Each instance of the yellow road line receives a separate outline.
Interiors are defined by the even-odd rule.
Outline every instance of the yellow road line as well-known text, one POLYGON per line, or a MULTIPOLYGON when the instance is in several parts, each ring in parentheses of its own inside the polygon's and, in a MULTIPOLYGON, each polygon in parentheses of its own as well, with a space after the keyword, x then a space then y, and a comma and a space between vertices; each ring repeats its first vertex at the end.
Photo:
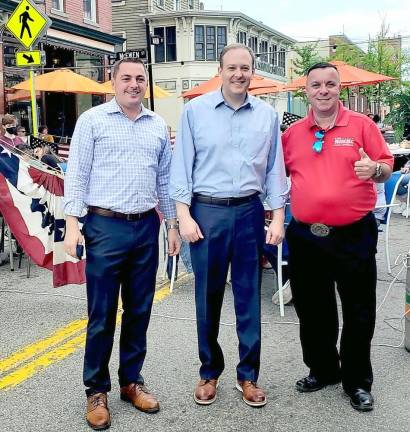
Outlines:
MULTIPOLYGON (((78 332, 82 330, 81 334, 73 338, 51 350, 44 353, 27 364, 0 378, 0 390, 8 390, 28 379, 40 371, 50 366, 55 363, 63 360, 84 346, 86 334, 84 330, 87 324, 87 319, 73 321, 67 326, 57 331, 49 337, 28 346, 8 357, 0 361, 0 373, 15 368, 19 364, 52 347, 78 332)), ((157 285, 157 289, 154 298, 154 303, 160 302, 170 295, 169 288, 169 280, 157 285)), ((181 274, 178 280, 178 285, 189 278, 189 274, 181 274)), ((117 316, 117 324, 121 323, 121 313, 119 312, 117 316)))
POLYGON ((64 340, 85 329, 87 325, 87 319, 80 319, 70 323, 66 326, 58 330, 50 336, 31 344, 3 359, 0 359, 0 374, 15 367, 19 364, 52 347, 60 343, 64 340))

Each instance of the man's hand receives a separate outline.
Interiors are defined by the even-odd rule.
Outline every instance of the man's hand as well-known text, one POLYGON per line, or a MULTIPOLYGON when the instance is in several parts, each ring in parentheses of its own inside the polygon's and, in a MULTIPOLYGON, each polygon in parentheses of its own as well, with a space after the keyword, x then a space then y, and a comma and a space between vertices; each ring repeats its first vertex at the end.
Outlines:
POLYGON ((200 229, 198 225, 193 218, 189 215, 185 215, 181 218, 179 218, 179 229, 182 240, 190 242, 195 242, 199 240, 204 238, 200 229))
POLYGON ((376 167, 377 163, 369 158, 369 157, 361 147, 359 150, 360 160, 356 161, 354 165, 354 170, 357 177, 361 180, 369 180, 374 175, 376 171, 376 167))
POLYGON ((78 224, 78 219, 73 216, 66 216, 66 230, 64 242, 64 248, 67 254, 74 258, 78 259, 76 252, 76 248, 78 244, 84 244, 84 239, 80 231, 78 224))
POLYGON ((283 220, 277 220, 273 219, 269 226, 267 230, 266 237, 266 243, 272 245, 277 245, 281 243, 284 238, 285 234, 284 225, 282 221, 283 220))
POLYGON ((167 237, 168 245, 168 255, 171 256, 175 256, 179 254, 181 243, 178 233, 178 229, 170 229, 169 228, 167 237))

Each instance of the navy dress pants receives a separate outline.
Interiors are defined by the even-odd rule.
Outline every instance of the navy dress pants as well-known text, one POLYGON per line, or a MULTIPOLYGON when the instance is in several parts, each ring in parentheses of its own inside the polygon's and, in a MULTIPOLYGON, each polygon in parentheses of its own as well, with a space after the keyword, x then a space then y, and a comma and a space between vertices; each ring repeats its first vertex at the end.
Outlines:
POLYGON ((224 368, 224 357, 218 339, 220 316, 229 264, 231 264, 231 276, 236 318, 236 328, 239 341, 239 363, 237 367, 237 379, 257 381, 260 367, 261 335, 260 301, 261 269, 260 263, 264 241, 264 210, 259 198, 255 196, 250 202, 229 206, 201 203, 193 199, 190 213, 201 229, 204 239, 190 244, 191 257, 195 278, 195 291, 197 326, 199 355, 201 363, 200 374, 201 379, 219 378, 224 368))
POLYGON ((155 289, 156 275, 158 264, 158 247, 159 219, 155 211, 135 222, 88 213, 83 230, 86 244, 87 257, 86 268, 88 311, 88 320, 83 377, 87 395, 99 392, 108 392, 111 388, 109 369, 109 361, 112 350, 116 323, 120 286, 123 310, 121 326, 119 369, 119 382, 121 387, 132 382, 144 382, 140 373, 146 354, 146 334, 149 322, 155 289))
POLYGON ((294 304, 300 323, 300 337, 304 361, 311 373, 324 383, 341 379, 345 390, 360 388, 371 391, 373 376, 370 356, 376 316, 376 265, 375 258, 378 233, 374 216, 371 212, 359 221, 346 227, 331 230, 327 237, 318 237, 311 233, 309 227, 292 220, 286 231, 286 237, 289 247, 289 271, 294 304), (340 355, 337 349, 339 326, 336 298, 335 283, 341 300, 343 323, 340 344, 340 355))

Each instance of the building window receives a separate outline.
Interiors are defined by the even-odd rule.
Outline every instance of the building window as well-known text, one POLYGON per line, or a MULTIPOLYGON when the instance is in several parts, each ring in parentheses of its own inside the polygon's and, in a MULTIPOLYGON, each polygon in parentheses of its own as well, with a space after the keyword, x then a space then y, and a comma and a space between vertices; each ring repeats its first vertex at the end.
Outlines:
POLYGON ((257 52, 258 46, 258 40, 256 36, 250 36, 249 39, 248 43, 248 47, 250 47, 253 51, 255 53, 257 52))
POLYGON ((181 1, 179 0, 175 0, 175 3, 174 8, 176 11, 180 10, 180 5, 181 1))
POLYGON ((268 54, 268 42, 263 40, 262 40, 259 45, 259 59, 263 62, 269 63, 268 62, 269 57, 268 54))
POLYGON ((97 17, 96 10, 96 0, 83 0, 84 16, 84 18, 91 21, 96 22, 97 20, 96 15, 97 17))
POLYGON ((286 59, 285 54, 285 48, 281 48, 279 52, 279 57, 278 66, 284 70, 285 68, 286 59))
POLYGON ((64 1, 62 0, 52 0, 52 8, 56 10, 64 12, 64 1))
POLYGON ((194 9, 194 0, 188 0, 188 8, 190 9, 194 9))
POLYGON ((205 47, 204 30, 204 26, 195 26, 195 60, 204 60, 205 58, 205 47))
POLYGON ((164 8, 164 6, 165 0, 157 0, 156 2, 157 6, 162 7, 160 8, 164 8))
POLYGON ((222 26, 214 27, 216 26, 195 26, 195 60, 201 60, 216 61, 220 53, 227 43, 227 34, 226 27, 222 26))
POLYGON ((247 33, 243 31, 239 31, 237 34, 237 42, 242 44, 247 45, 247 33))
POLYGON ((279 65, 278 64, 278 49, 277 45, 272 45, 272 56, 271 63, 275 66, 279 65))
POLYGON ((154 35, 161 37, 161 43, 155 46, 155 62, 158 63, 176 61, 177 56, 176 51, 176 26, 171 26, 169 27, 158 27, 154 28, 154 35))

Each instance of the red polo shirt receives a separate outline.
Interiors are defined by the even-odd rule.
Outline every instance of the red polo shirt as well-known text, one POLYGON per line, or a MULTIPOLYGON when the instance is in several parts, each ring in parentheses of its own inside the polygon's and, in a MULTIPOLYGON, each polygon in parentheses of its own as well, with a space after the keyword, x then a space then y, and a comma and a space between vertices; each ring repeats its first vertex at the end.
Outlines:
POLYGON ((323 147, 321 153, 316 153, 312 148, 313 143, 318 140, 314 135, 319 129, 315 123, 312 111, 303 119, 293 124, 282 136, 286 168, 291 178, 291 189, 290 193, 292 212, 296 219, 306 223, 322 223, 332 226, 336 226, 350 224, 360 219, 373 210, 376 202, 376 192, 374 182, 370 180, 364 181, 358 179, 354 171, 354 163, 360 159, 358 148, 362 148, 371 159, 393 166, 393 158, 376 124, 366 116, 346 109, 340 102, 338 115, 334 127, 325 132, 323 147))

